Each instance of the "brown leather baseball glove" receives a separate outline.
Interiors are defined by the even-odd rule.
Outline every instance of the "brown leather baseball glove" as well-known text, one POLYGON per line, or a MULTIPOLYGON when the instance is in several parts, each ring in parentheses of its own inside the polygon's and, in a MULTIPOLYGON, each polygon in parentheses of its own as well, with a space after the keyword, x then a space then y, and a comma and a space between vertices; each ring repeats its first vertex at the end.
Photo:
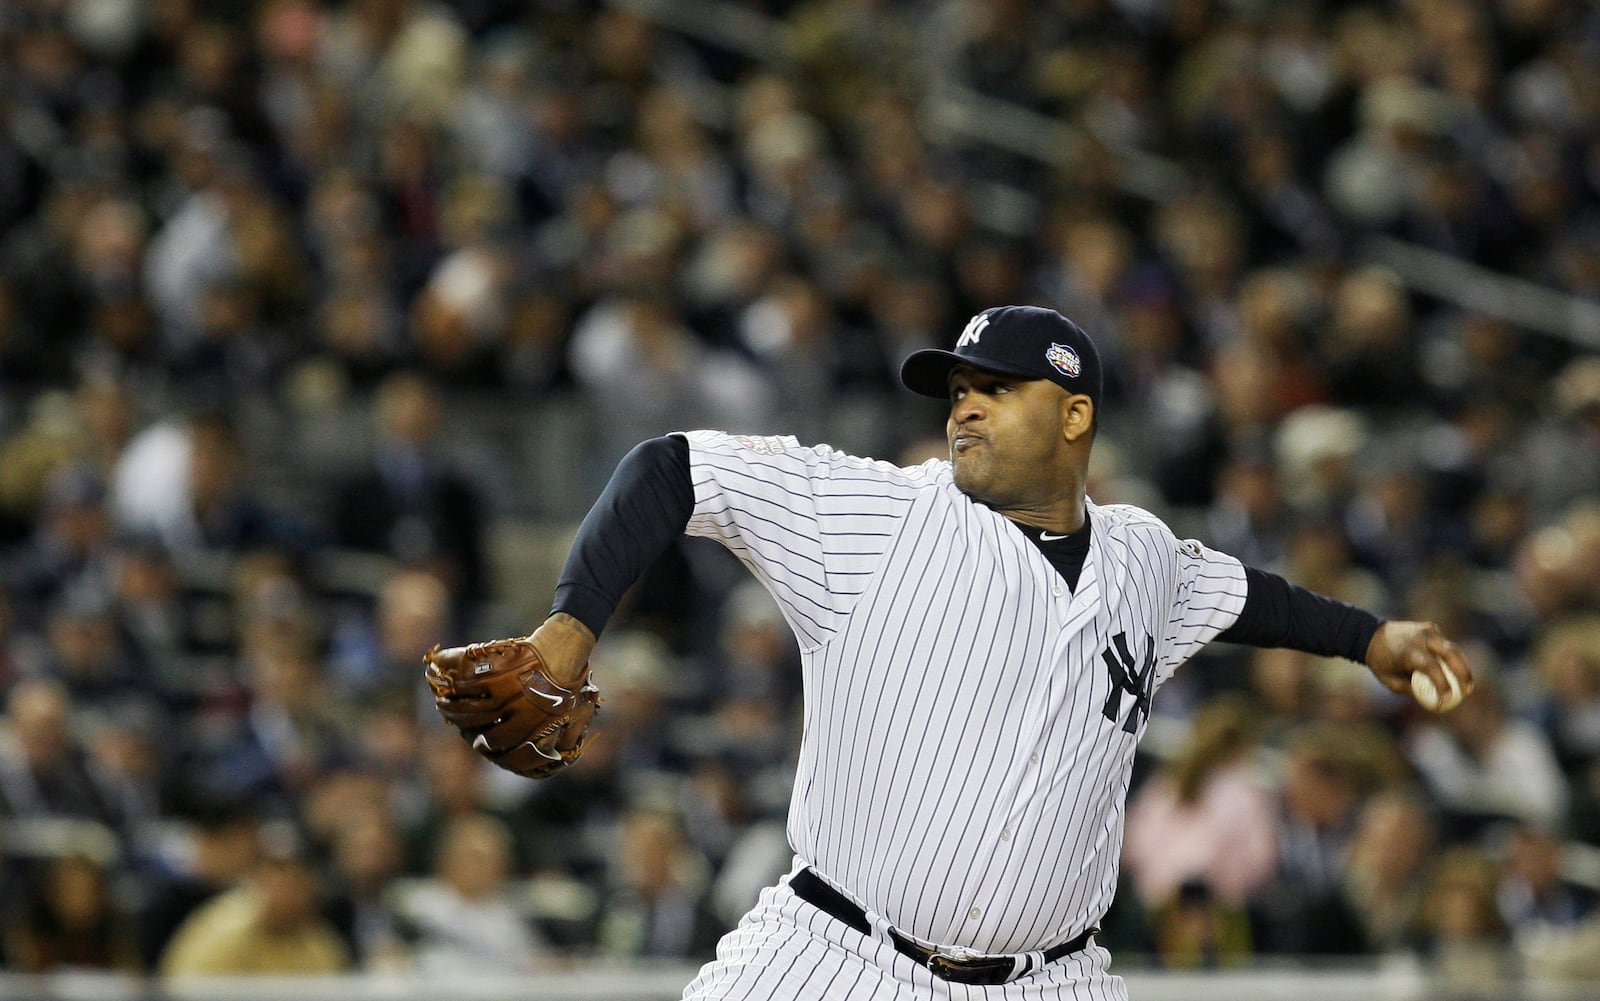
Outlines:
POLYGON ((477 751, 500 767, 535 780, 550 777, 577 759, 590 737, 589 726, 601 702, 586 663, 579 679, 568 688, 552 679, 544 659, 529 636, 478 643, 442 650, 437 646, 424 657, 425 675, 440 714, 463 734, 477 751))

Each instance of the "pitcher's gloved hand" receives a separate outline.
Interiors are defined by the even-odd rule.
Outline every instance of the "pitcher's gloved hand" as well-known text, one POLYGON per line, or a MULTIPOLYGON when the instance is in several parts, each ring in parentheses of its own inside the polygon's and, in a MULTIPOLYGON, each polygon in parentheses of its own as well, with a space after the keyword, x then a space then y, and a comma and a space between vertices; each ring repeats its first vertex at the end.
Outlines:
POLYGON ((440 713, 470 741, 474 749, 500 767, 535 780, 549 777, 578 759, 590 737, 590 725, 601 701, 585 658, 576 679, 557 682, 533 636, 490 641, 446 649, 436 647, 425 656, 425 675, 440 713))

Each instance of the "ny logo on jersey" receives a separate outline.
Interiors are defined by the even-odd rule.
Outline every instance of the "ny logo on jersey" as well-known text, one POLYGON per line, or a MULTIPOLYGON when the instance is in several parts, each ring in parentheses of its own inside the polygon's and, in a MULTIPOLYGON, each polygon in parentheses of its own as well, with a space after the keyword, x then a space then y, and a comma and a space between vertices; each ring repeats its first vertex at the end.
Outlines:
POLYGON ((1155 674, 1155 646, 1153 640, 1147 637, 1147 650, 1141 666, 1135 674, 1135 658, 1129 650, 1125 634, 1120 632, 1112 639, 1116 649, 1115 654, 1109 647, 1101 652, 1110 675, 1111 690, 1102 712, 1106 719, 1115 723, 1121 714, 1123 693, 1133 695, 1134 704, 1121 728, 1124 732, 1132 734, 1137 731, 1140 713, 1148 720, 1153 693, 1155 674))
POLYGON ((971 318, 954 346, 958 350, 965 346, 978 343, 982 333, 989 324, 991 318, 985 313, 980 313, 971 318))

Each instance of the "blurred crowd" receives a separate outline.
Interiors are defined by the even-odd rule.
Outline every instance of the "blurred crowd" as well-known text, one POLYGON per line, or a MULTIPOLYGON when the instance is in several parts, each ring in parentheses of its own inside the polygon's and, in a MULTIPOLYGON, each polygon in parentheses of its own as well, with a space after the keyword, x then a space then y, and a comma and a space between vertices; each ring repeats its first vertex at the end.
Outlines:
POLYGON ((771 599, 718 548, 684 541, 640 582, 595 654, 601 736, 571 772, 537 785, 493 771, 433 717, 418 670, 429 645, 529 630, 541 617, 571 528, 628 446, 677 427, 782 432, 908 463, 942 450, 940 408, 895 387, 899 357, 950 340, 975 310, 1008 301, 1055 305, 1099 342, 1110 380, 1090 494, 1145 505, 1216 548, 1382 614, 1434 620, 1467 647, 1480 683, 1460 710, 1432 718, 1347 663, 1215 645, 1160 692, 1128 809, 1123 891, 1101 938, 1122 956, 1190 968, 1279 956, 1417 955, 1477 982, 1522 970, 1600 975, 1600 356, 1578 343, 1419 294, 1365 256, 1370 238, 1392 237, 1593 303, 1600 294, 1600 10, 1557 0, 1062 0, 721 0, 711 42, 652 23, 628 5, 560 0, 11 0, 0 8, 0 956, 6 971, 539 971, 573 956, 699 958, 790 860, 782 828, 800 725, 797 649, 771 599), (1020 122, 1061 125, 1033 151, 987 138, 1020 122), (986 108, 991 118, 951 128, 955 106, 986 108), (1157 192, 1134 167, 1169 165, 1157 192))

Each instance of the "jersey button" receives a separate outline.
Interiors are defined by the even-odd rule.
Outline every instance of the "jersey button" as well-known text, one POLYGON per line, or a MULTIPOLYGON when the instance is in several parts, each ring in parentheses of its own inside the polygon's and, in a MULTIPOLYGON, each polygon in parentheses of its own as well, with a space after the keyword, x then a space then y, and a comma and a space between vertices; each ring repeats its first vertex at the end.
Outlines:
POLYGON ((1063 594, 1063 588, 1059 583, 1052 586, 1052 594, 1056 597, 1060 598, 1063 594))
POLYGON ((1030 764, 1038 765, 1040 759, 1038 753, 1034 753, 1030 755, 1029 760, 1030 764))
POLYGON ((981 909, 975 906, 970 909, 969 914, 969 919, 976 920, 981 917, 981 909))
POLYGON ((1003 841, 1009 841, 1013 832, 1008 828, 1004 828, 1000 833, 1000 839, 1003 841))

